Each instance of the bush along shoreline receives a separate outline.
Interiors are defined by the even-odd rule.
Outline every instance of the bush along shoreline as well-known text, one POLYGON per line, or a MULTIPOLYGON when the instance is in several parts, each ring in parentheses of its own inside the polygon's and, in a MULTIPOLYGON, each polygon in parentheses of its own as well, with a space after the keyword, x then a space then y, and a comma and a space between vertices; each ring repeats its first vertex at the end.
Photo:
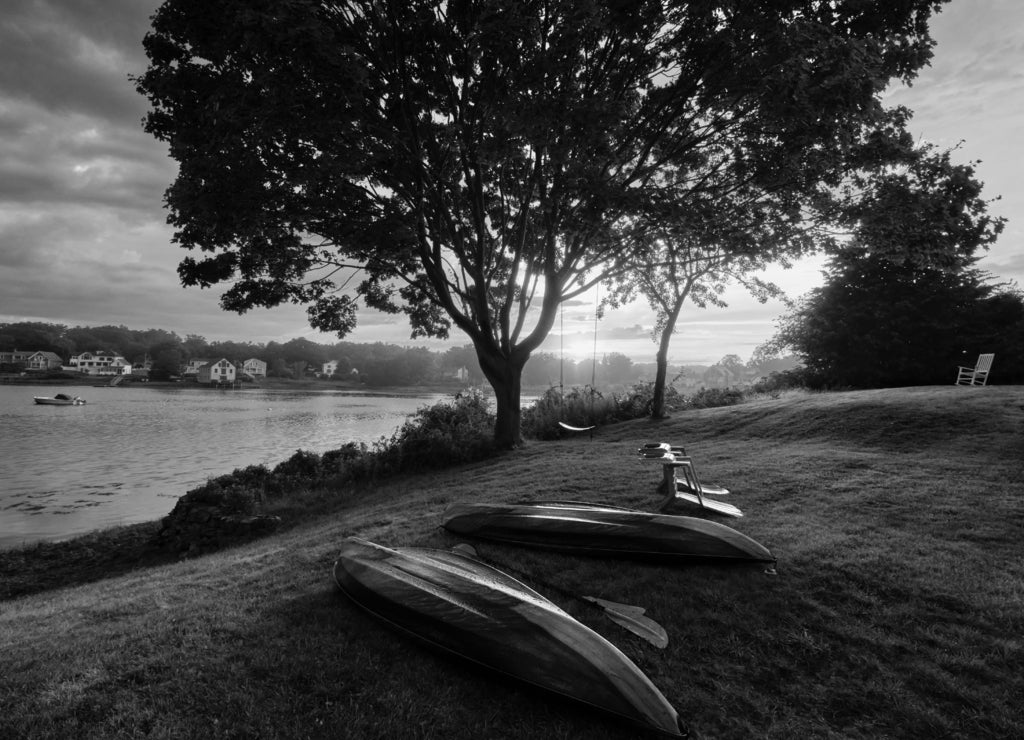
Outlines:
MULTIPOLYGON (((455 393, 452 399, 421 408, 390 437, 383 437, 372 445, 348 443, 322 454, 299 450, 272 469, 262 465, 249 466, 212 479, 181 496, 170 513, 161 520, 101 530, 62 542, 42 542, 0 552, 0 600, 119 575, 134 569, 201 555, 249 541, 297 524, 330 509, 355 491, 394 476, 432 471, 481 461, 501 453, 493 443, 494 418, 485 395, 476 388, 455 393)), ((654 383, 639 383, 623 394, 605 395, 590 386, 548 390, 522 413, 523 434, 528 440, 553 440, 566 436, 558 422, 582 426, 605 425, 643 417, 649 413, 654 383)), ((687 398, 670 386, 665 397, 673 411, 731 405, 744 401, 745 393, 737 389, 702 389, 687 398)))

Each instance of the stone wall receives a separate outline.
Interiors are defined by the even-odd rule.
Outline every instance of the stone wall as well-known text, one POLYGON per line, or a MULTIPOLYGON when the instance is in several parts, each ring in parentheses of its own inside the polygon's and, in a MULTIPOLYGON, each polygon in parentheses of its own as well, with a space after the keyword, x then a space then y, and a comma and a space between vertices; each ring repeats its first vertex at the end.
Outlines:
POLYGON ((182 557, 190 557, 218 550, 236 544, 254 539, 276 530, 281 522, 280 517, 263 515, 225 514, 217 505, 190 501, 187 495, 179 500, 172 511, 162 521, 160 528, 154 537, 154 543, 160 548, 176 553, 182 557))

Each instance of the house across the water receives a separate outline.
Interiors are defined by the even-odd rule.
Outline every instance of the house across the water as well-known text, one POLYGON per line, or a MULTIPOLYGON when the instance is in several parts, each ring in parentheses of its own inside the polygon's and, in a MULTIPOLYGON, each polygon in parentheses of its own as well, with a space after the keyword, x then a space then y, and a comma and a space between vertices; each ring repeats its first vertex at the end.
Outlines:
POLYGON ((241 368, 242 372, 254 378, 265 378, 267 374, 267 362, 255 358, 251 358, 244 361, 241 368))
POLYGON ((0 366, 11 366, 30 371, 37 371, 56 370, 62 368, 62 359, 55 353, 50 351, 20 350, 0 352, 0 366))
POLYGON ((69 369, 92 375, 117 375, 130 374, 133 366, 122 356, 106 352, 98 351, 96 352, 85 352, 71 357, 69 363, 69 369))
POLYGON ((236 369, 233 363, 229 360, 225 358, 205 363, 197 369, 196 376, 197 382, 208 384, 230 384, 235 382, 236 376, 236 369))

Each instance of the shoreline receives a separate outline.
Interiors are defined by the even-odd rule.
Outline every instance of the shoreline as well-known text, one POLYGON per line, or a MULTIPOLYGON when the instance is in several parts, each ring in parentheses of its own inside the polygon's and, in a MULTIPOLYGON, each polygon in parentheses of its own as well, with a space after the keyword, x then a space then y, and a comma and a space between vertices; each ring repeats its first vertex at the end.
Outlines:
POLYGON ((109 380, 111 376, 84 376, 73 378, 54 378, 6 375, 1 375, 0 385, 43 386, 78 386, 115 389, 122 388, 179 388, 183 387, 214 390, 265 389, 273 390, 282 389, 311 390, 315 389, 334 390, 354 390, 372 392, 443 392, 448 391, 457 392, 467 386, 456 383, 435 383, 413 386, 372 386, 360 383, 314 379, 297 380, 278 378, 268 379, 257 383, 251 382, 238 383, 233 387, 226 388, 211 384, 202 384, 192 380, 172 381, 162 381, 135 379, 130 376, 119 376, 126 378, 117 385, 98 381, 109 380))
MULTIPOLYGON (((434 394, 446 394, 448 399, 425 399, 418 406, 417 411, 430 404, 445 402, 458 393, 467 390, 466 386, 440 385, 373 387, 360 384, 312 380, 299 381, 274 378, 270 383, 257 385, 247 384, 236 390, 301 391, 350 394, 370 397, 377 396, 395 397, 434 394)), ((163 515, 148 520, 106 524, 95 529, 61 535, 56 538, 45 537, 6 542, 0 546, 0 571, 5 557, 13 553, 32 551, 49 552, 62 547, 70 553, 77 549, 77 542, 102 537, 108 533, 114 533, 112 539, 116 542, 125 531, 160 526, 163 515)), ((104 393, 92 394, 81 392, 87 403, 102 403, 102 399, 107 397, 106 390, 113 392, 126 388, 179 389, 219 390, 225 394, 229 389, 219 389, 190 382, 152 381, 142 383, 135 381, 105 388, 104 393)), ((53 379, 48 383, 37 379, 19 377, 17 382, 8 384, 27 388, 42 386, 83 387, 83 378, 53 379)), ((539 395, 544 392, 526 389, 524 396, 539 395)), ((221 470, 217 475, 230 475, 236 468, 221 470)), ((183 488, 175 498, 179 498, 189 492, 183 488)), ((0 588, 0 601, 4 598, 0 588)))
POLYGON ((63 540, 46 540, 0 549, 0 602, 69 586, 83 584, 123 575, 135 569, 175 562, 179 559, 169 553, 160 551, 153 544, 153 537, 160 527, 161 519, 100 529, 63 540))
MULTIPOLYGON (((279 378, 268 379, 257 383, 241 383, 234 387, 221 387, 190 381, 156 381, 133 379, 127 376, 125 381, 115 386, 96 382, 95 378, 108 376, 83 376, 79 378, 37 378, 21 376, 0 375, 0 385, 37 386, 71 386, 103 388, 113 390, 128 388, 190 388, 215 391, 248 390, 313 390, 358 392, 373 395, 413 395, 425 393, 459 393, 473 386, 457 382, 448 383, 442 382, 428 383, 421 385, 375 386, 351 382, 314 379, 299 380, 279 378)), ((522 387, 521 392, 529 396, 543 394, 549 386, 522 387)), ((492 391, 488 385, 480 386, 486 395, 492 395, 492 391)))

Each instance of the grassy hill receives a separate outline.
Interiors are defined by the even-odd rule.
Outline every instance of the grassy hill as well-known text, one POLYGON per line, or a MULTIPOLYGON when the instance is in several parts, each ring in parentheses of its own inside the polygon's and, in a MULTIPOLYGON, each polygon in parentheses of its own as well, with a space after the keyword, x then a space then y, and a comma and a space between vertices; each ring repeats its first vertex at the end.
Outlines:
POLYGON ((634 738, 636 731, 569 703, 493 677, 426 650, 362 613, 337 592, 329 575, 341 538, 354 534, 385 544, 450 547, 458 541, 437 528, 445 504, 456 500, 578 499, 652 509, 661 468, 633 457, 639 443, 664 440, 686 445, 705 481, 729 487, 746 517, 725 522, 767 545, 779 559, 775 575, 760 567, 664 566, 582 558, 482 544, 480 554, 568 589, 643 606, 668 632, 671 644, 661 651, 623 631, 586 605, 549 592, 551 598, 619 646, 649 675, 700 738, 999 738, 1019 734, 1024 632, 1024 388, 935 387, 824 394, 797 394, 600 428, 596 435, 538 444, 488 462, 434 474, 400 478, 344 496, 316 521, 234 550, 0 602, 0 737, 447 738, 634 738))

